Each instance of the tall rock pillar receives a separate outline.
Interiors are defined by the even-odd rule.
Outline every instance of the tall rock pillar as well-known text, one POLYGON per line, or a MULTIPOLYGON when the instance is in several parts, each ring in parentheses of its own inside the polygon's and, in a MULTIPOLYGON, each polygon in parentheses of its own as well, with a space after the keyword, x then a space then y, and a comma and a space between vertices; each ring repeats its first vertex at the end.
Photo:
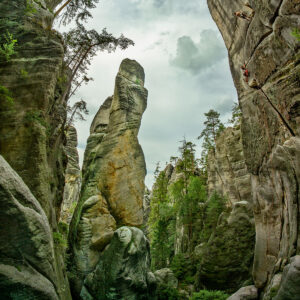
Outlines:
POLYGON ((116 78, 114 95, 106 100, 96 115, 91 127, 91 133, 86 147, 83 169, 83 180, 80 200, 72 219, 70 233, 70 241, 76 279, 72 282, 76 294, 80 293, 84 278, 95 269, 101 253, 110 241, 116 229, 122 226, 141 226, 143 222, 143 197, 145 188, 144 181, 146 170, 143 152, 137 138, 142 116, 147 104, 147 91, 144 87, 144 70, 135 60, 124 59, 122 63, 116 78))

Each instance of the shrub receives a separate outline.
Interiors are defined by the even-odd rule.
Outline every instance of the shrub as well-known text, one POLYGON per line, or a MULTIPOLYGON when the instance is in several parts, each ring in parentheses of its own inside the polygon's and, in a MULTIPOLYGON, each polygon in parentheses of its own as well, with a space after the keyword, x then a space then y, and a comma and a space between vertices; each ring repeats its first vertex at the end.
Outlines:
POLYGON ((0 47, 0 55, 5 58, 6 62, 10 61, 11 56, 15 54, 16 54, 15 47, 17 43, 17 40, 13 38, 13 36, 8 30, 7 32, 4 36, 4 38, 5 42, 0 47))
POLYGON ((59 246, 63 248, 67 248, 67 242, 63 236, 60 232, 53 232, 53 238, 54 244, 59 246))
POLYGON ((20 72, 21 77, 24 79, 28 78, 28 73, 25 69, 21 69, 20 72))
POLYGON ((226 294, 222 291, 214 291, 202 290, 196 293, 193 293, 191 300, 226 300, 229 296, 230 295, 226 294))
POLYGON ((162 300, 180 300, 181 298, 179 293, 177 289, 174 288, 167 285, 163 285, 159 286, 156 292, 156 295, 157 299, 162 300))
POLYGON ((12 97, 12 93, 5 87, 0 85, 0 101, 6 101, 10 103, 11 104, 13 104, 14 100, 12 97))

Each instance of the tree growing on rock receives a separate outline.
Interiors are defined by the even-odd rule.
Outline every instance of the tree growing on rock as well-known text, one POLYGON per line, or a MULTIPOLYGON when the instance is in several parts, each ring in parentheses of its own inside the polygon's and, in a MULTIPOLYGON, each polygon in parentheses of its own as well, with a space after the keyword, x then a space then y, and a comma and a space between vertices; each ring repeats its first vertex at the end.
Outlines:
POLYGON ((63 95, 63 99, 67 102, 77 89, 82 83, 90 81, 92 79, 87 77, 87 73, 92 60, 96 56, 98 52, 107 51, 110 53, 114 51, 118 48, 124 50, 135 43, 122 35, 117 38, 111 34, 104 28, 100 34, 95 30, 88 30, 81 24, 77 24, 77 27, 64 34, 64 38, 66 50, 65 59, 65 65, 69 70, 70 75, 66 85, 67 87, 63 95))
POLYGON ((84 115, 88 115, 89 113, 88 109, 87 108, 87 104, 84 100, 80 99, 82 100, 77 102, 71 107, 72 106, 67 106, 68 117, 67 120, 67 124, 65 127, 66 130, 68 130, 75 120, 75 119, 84 121, 85 119, 84 115))
POLYGON ((85 20, 90 17, 91 17, 90 9, 91 9, 95 8, 97 3, 99 3, 99 0, 67 0, 58 8, 56 10, 54 14, 54 18, 58 17, 60 14, 61 18, 61 22, 65 25, 69 23, 74 19, 79 20, 85 20))
POLYGON ((228 120, 228 122, 234 126, 236 126, 240 124, 242 116, 242 113, 240 108, 239 103, 234 103, 233 107, 232 108, 232 115, 231 119, 228 120))
POLYGON ((219 120, 220 114, 216 111, 211 109, 209 112, 205 113, 206 118, 207 118, 205 122, 204 123, 205 127, 202 131, 198 139, 203 139, 202 147, 203 149, 200 162, 200 166, 202 170, 203 173, 206 174, 207 158, 208 152, 215 149, 216 139, 225 128, 224 124, 219 120))

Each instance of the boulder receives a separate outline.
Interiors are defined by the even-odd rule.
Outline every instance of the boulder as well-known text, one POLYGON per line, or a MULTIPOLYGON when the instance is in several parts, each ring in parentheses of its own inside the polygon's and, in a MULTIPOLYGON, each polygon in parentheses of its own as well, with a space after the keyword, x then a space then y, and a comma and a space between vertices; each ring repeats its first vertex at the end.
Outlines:
POLYGON ((45 299, 50 300, 67 299, 71 299, 67 285, 63 286, 63 282, 67 283, 66 274, 62 274, 61 263, 56 260, 52 232, 47 218, 41 206, 29 189, 20 177, 0 155, 0 222, 2 225, 0 227, 0 293, 2 299, 45 299))
POLYGON ((175 288, 179 287, 178 286, 178 280, 175 276, 173 272, 168 268, 164 268, 154 272, 154 275, 157 281, 157 284, 160 285, 165 285, 175 288))
POLYGON ((226 299, 229 300, 257 300, 258 298, 258 292, 257 288, 253 285, 249 286, 243 287, 242 288, 228 298, 226 299))
POLYGON ((140 229, 132 227, 122 227, 115 231, 114 235, 110 243, 103 252, 94 271, 86 277, 81 293, 82 300, 99 300, 112 299, 112 294, 117 299, 136 300, 145 299, 151 299, 151 293, 154 292, 155 284, 155 280, 150 270, 150 249, 148 241, 140 229))

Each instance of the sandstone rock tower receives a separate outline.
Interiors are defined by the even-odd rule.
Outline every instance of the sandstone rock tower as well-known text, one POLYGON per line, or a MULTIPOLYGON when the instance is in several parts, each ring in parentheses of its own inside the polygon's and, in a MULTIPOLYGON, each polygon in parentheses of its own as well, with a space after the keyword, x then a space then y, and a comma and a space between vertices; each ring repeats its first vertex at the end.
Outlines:
POLYGON ((80 200, 73 217, 70 230, 70 241, 76 277, 73 283, 73 288, 79 295, 86 275, 94 271, 101 253, 112 238, 115 230, 122 225, 140 227, 143 222, 143 210, 144 180, 146 173, 144 155, 137 138, 142 116, 147 104, 147 91, 144 87, 144 69, 135 61, 126 59, 122 62, 116 78, 114 95, 106 100, 96 115, 91 127, 90 135, 85 153, 83 169, 83 180, 80 200))

